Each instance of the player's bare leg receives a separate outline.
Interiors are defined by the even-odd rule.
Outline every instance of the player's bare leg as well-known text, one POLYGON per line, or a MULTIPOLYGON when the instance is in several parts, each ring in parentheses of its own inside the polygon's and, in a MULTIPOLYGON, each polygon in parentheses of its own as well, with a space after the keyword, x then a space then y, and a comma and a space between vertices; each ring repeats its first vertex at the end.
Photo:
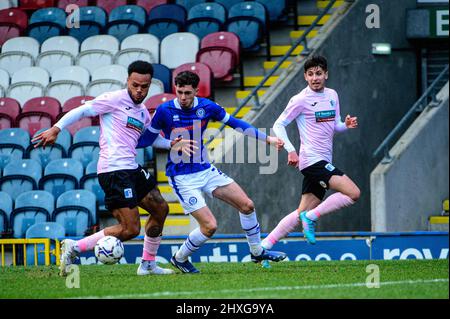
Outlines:
POLYGON ((157 275, 172 274, 175 272, 170 269, 165 269, 158 266, 157 267, 156 260, 157 251, 160 245, 162 232, 165 220, 169 212, 169 206, 162 196, 160 192, 156 187, 143 198, 139 204, 139 206, 143 208, 150 213, 145 226, 145 231, 142 261, 137 271, 137 275, 159 274, 157 275))
POLYGON ((242 229, 245 231, 250 248, 252 261, 259 262, 266 259, 274 261, 279 261, 286 258, 286 254, 279 252, 274 252, 264 249, 261 245, 261 238, 260 227, 257 218, 253 201, 249 198, 242 188, 235 182, 228 185, 219 187, 213 191, 213 196, 222 200, 236 208, 239 212, 242 229))

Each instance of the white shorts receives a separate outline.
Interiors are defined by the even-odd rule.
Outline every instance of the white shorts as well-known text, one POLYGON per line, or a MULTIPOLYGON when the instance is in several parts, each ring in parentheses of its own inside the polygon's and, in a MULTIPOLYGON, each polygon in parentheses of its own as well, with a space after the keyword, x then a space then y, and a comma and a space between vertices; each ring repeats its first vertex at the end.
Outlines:
POLYGON ((226 175, 215 167, 213 164, 209 169, 195 173, 169 177, 169 183, 177 196, 184 210, 185 214, 189 214, 206 206, 206 202, 203 193, 206 193, 209 197, 213 197, 212 192, 219 187, 228 185, 234 182, 234 180, 226 175))

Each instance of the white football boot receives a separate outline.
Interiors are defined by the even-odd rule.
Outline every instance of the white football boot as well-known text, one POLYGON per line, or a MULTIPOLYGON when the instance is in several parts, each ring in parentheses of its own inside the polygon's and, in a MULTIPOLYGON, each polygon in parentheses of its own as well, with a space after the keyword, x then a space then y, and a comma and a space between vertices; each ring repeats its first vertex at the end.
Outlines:
POLYGON ((139 266, 137 270, 137 275, 168 275, 173 274, 176 272, 174 270, 170 269, 162 268, 158 266, 157 266, 155 262, 151 263, 148 261, 142 261, 139 266))

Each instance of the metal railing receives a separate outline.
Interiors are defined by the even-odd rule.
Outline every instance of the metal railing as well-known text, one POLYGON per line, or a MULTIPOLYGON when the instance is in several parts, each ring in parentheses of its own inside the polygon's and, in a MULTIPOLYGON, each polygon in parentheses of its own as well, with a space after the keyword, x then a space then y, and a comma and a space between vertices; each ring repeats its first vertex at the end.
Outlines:
POLYGON ((413 115, 417 114, 417 112, 422 112, 424 109, 424 103, 428 104, 428 98, 431 97, 431 105, 437 106, 439 102, 436 97, 438 92, 436 87, 440 80, 447 74, 448 75, 449 65, 447 64, 441 72, 418 100, 414 104, 410 109, 374 152, 373 155, 374 158, 381 154, 381 152, 384 152, 384 156, 381 163, 385 164, 390 163, 393 159, 389 152, 389 147, 393 141, 395 137, 405 125, 408 122, 412 119, 413 115))
POLYGON ((5 265, 6 254, 5 247, 11 245, 12 247, 12 265, 15 266, 17 265, 18 246, 22 246, 23 250, 23 266, 27 267, 27 245, 34 245, 33 253, 34 259, 34 265, 37 267, 38 263, 39 254, 44 254, 44 262, 46 266, 51 265, 51 255, 54 255, 56 258, 56 265, 59 265, 60 245, 59 240, 54 240, 46 238, 41 239, 0 239, 1 266, 4 267, 5 265), (51 244, 53 241, 55 244, 55 248, 51 250, 51 244), (38 247, 38 245, 43 245, 43 249, 38 247))
MULTIPOLYGON (((296 41, 275 66, 271 70, 242 102, 238 106, 230 116, 234 116, 239 113, 239 112, 253 97, 255 100, 255 109, 260 109, 263 105, 260 104, 259 100, 258 91, 263 88, 265 83, 276 73, 284 62, 289 58, 291 54, 299 45, 303 45, 304 47, 303 51, 299 54, 306 55, 310 53, 307 42, 307 37, 312 30, 318 25, 321 19, 325 16, 338 0, 331 0, 321 13, 318 15, 314 21, 296 41)), ((205 144, 206 145, 210 144, 220 133, 210 138, 205 144)), ((219 133, 224 129, 226 125, 222 124, 219 129, 219 133)), ((294 19, 298 19, 297 15, 294 19)))

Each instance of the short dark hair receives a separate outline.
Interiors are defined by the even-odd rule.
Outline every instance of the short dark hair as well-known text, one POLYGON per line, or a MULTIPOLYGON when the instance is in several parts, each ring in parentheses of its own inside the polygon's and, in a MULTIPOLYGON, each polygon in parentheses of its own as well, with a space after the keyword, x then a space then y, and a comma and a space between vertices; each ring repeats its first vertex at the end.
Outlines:
POLYGON ((308 69, 316 67, 320 67, 325 71, 327 71, 327 62, 326 58, 320 55, 314 55, 305 62, 304 67, 304 72, 306 73, 308 69))
POLYGON ((190 85, 194 88, 197 88, 199 84, 200 80, 199 76, 196 74, 192 72, 188 71, 185 71, 180 73, 176 76, 174 81, 176 86, 180 86, 181 87, 185 86, 190 85))
POLYGON ((140 74, 150 74, 150 75, 153 79, 153 76, 154 72, 152 64, 149 63, 145 61, 139 60, 132 62, 128 67, 128 76, 129 76, 134 72, 140 74))

